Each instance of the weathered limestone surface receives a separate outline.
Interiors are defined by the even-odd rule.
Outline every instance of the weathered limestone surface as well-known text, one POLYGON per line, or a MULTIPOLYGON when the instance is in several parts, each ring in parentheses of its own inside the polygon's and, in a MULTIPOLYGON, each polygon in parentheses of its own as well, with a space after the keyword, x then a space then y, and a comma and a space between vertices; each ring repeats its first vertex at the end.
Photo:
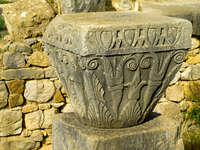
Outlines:
POLYGON ((0 136, 4 136, 15 135, 20 134, 22 130, 22 113, 19 111, 2 110, 0 112, 0 136))
POLYGON ((25 138, 16 136, 16 137, 1 138, 0 141, 0 150, 33 150, 35 148, 36 144, 35 142, 28 138, 25 138))
POLYGON ((43 42, 45 50, 52 64, 56 69, 59 77, 69 95, 73 107, 81 122, 90 126, 104 128, 117 128, 128 127, 142 123, 151 112, 180 67, 188 50, 191 46, 191 40, 192 28, 190 22, 182 19, 173 18, 156 15, 154 16, 143 13, 123 12, 112 12, 102 13, 86 13, 62 15, 55 18, 49 25, 43 37, 43 42))
POLYGON ((9 33, 13 38, 18 39, 18 38, 23 39, 21 38, 35 37, 42 34, 50 20, 55 16, 54 12, 50 5, 44 0, 20 0, 15 3, 11 4, 8 5, 3 8, 3 15, 5 19, 6 25, 9 33))
POLYGON ((4 81, 0 81, 0 108, 5 107, 7 104, 8 96, 8 92, 4 81))
POLYGON ((183 18, 188 20, 192 22, 193 26, 193 34, 196 35, 200 35, 200 30, 199 26, 200 22, 200 5, 199 1, 195 0, 183 1, 178 1, 175 0, 171 1, 167 1, 162 3, 150 2, 144 2, 143 5, 143 12, 155 14, 153 15, 163 15, 172 17, 183 18))
POLYGON ((142 124, 137 126, 128 128, 120 129, 105 129, 89 128, 83 125, 77 121, 73 113, 69 114, 65 113, 57 115, 53 118, 53 139, 54 141, 53 146, 53 150, 65 150, 66 148, 70 150, 130 150, 184 150, 182 143, 178 144, 179 134, 179 127, 174 120, 168 119, 162 116, 157 116, 142 124))
POLYGON ((53 84, 54 83, 48 80, 35 80, 33 81, 28 81, 25 86, 25 90, 24 95, 27 100, 35 102, 42 103, 49 101, 53 96, 55 92, 55 88, 53 84))
POLYGON ((60 1, 61 9, 61 13, 64 14, 68 13, 83 12, 93 12, 104 11, 105 9, 105 4, 106 0, 62 0, 60 1))

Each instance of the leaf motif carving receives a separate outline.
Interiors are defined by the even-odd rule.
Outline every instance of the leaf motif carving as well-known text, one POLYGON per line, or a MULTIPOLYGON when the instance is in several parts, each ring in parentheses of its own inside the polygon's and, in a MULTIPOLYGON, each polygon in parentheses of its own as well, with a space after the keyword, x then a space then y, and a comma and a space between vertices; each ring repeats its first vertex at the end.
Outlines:
POLYGON ((93 82, 94 92, 96 96, 97 100, 104 102, 105 101, 104 98, 104 93, 105 93, 102 85, 99 80, 95 74, 93 74, 93 82))
POLYGON ((90 120, 90 124, 93 126, 104 127, 110 127, 113 119, 112 120, 112 116, 109 110, 106 105, 106 102, 104 98, 104 93, 105 93, 102 85, 99 80, 95 74, 94 73, 92 77, 94 92, 96 100, 97 101, 93 101, 89 104, 88 111, 88 119, 90 120))
POLYGON ((119 119, 119 120, 123 120, 123 126, 126 125, 134 125, 138 124, 139 119, 140 120, 142 113, 142 111, 138 101, 134 101, 132 100, 128 102, 123 108, 120 114, 119 119))

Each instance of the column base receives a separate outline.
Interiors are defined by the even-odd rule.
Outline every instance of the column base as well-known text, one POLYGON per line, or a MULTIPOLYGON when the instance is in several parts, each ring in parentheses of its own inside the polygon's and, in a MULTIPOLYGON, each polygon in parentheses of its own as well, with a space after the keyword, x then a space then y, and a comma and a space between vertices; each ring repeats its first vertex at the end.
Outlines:
POLYGON ((184 150, 182 140, 179 140, 179 127, 176 121, 172 120, 161 115, 159 116, 153 113, 149 120, 144 123, 140 125, 128 128, 116 129, 100 129, 82 125, 75 117, 74 113, 62 113, 64 114, 59 114, 54 117, 53 122, 53 150, 184 150))

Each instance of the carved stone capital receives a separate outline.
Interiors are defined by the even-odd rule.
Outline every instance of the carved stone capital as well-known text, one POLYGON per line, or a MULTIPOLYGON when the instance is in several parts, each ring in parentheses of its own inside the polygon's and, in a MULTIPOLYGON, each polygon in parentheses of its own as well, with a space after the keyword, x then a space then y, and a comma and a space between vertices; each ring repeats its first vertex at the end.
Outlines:
POLYGON ((142 123, 146 117, 150 114, 175 74, 179 69, 186 53, 191 44, 191 38, 192 28, 189 22, 184 20, 158 16, 154 17, 146 14, 124 13, 113 13, 96 13, 69 15, 60 16, 53 20, 48 27, 43 39, 44 48, 51 62, 56 69, 60 79, 67 91, 71 100, 72 105, 79 120, 86 125, 103 128, 119 128, 132 126, 142 123))

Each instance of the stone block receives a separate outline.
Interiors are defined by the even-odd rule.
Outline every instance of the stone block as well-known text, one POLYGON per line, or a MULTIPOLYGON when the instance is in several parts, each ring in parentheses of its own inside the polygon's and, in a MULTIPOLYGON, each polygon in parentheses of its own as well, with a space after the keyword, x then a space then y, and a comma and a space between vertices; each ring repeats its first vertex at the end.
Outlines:
POLYGON ((26 114, 25 117, 25 125, 27 129, 31 130, 40 129, 43 123, 44 119, 44 118, 43 114, 41 110, 38 111, 26 114))
POLYGON ((0 108, 2 108, 6 106, 7 105, 8 95, 8 90, 7 89, 4 81, 0 81, 0 108))
POLYGON ((23 94, 10 94, 9 97, 8 102, 9 100, 9 107, 12 108, 22 105, 24 103, 24 99, 22 95, 23 94))
POLYGON ((27 81, 26 85, 25 86, 24 97, 28 100, 34 102, 43 103, 49 101, 53 96, 55 92, 55 88, 53 82, 50 81, 45 79, 46 80, 37 80, 27 81))
POLYGON ((13 69, 25 67, 25 58, 23 54, 15 52, 5 52, 3 55, 3 64, 6 69, 13 69))
POLYGON ((184 90, 183 85, 179 84, 174 84, 176 85, 173 85, 167 88, 166 93, 166 98, 171 101, 178 102, 179 102, 184 99, 184 90))
POLYGON ((22 113, 19 111, 2 110, 0 112, 0 136, 7 136, 20 134, 22 131, 22 113))
POLYGON ((13 80, 11 81, 7 81, 6 83, 9 90, 9 93, 12 94, 22 94, 24 90, 24 80, 13 80))
POLYGON ((186 20, 142 13, 124 12, 100 12, 96 13, 82 13, 62 15, 56 17, 48 26, 43 38, 44 49, 52 64, 57 70, 58 76, 69 95, 74 111, 79 117, 82 123, 95 127, 110 128, 128 127, 142 123, 151 112, 180 67, 188 50, 191 46, 191 41, 192 27, 190 22, 186 20))
POLYGON ((172 17, 182 18, 192 22, 193 26, 193 34, 196 35, 200 35, 200 30, 199 26, 200 22, 200 4, 198 0, 193 0, 187 1, 189 0, 185 0, 179 1, 181 0, 176 1, 174 0, 172 1, 168 0, 162 3, 160 3, 156 0, 156 2, 143 2, 143 12, 147 13, 151 13, 153 15, 162 15, 172 17))
POLYGON ((64 14, 70 13, 83 12, 91 12, 104 11, 105 9, 105 4, 106 0, 90 0, 92 1, 84 0, 62 0, 60 1, 61 9, 61 13, 64 14))
POLYGON ((22 39, 30 37, 35 37, 39 35, 42 35, 47 25, 50 21, 55 15, 53 10, 49 4, 44 0, 20 0, 15 3, 10 4, 5 6, 3 10, 3 15, 5 19, 6 25, 9 33, 13 38, 18 39, 22 39))
POLYGON ((35 142, 28 138, 21 137, 17 136, 13 137, 0 138, 0 150, 33 150, 35 148, 36 144, 35 142))
POLYGON ((46 67, 49 66, 49 62, 47 57, 45 53, 41 51, 37 51, 33 53, 29 58, 27 64, 28 62, 28 65, 38 66, 42 67, 46 67))
POLYGON ((60 114, 55 116, 53 120, 53 150, 65 150, 66 148, 70 150, 184 150, 183 143, 179 143, 179 127, 174 120, 169 119, 162 116, 154 116, 144 123, 140 125, 134 127, 118 129, 104 129, 88 127, 81 124, 77 121, 73 113, 69 114, 63 113, 65 114, 60 114))
POLYGON ((28 68, 14 69, 4 70, 0 70, 0 80, 11 80, 20 79, 18 80, 27 79, 40 79, 44 78, 44 73, 43 69, 37 68, 31 67, 33 68, 28 68))

